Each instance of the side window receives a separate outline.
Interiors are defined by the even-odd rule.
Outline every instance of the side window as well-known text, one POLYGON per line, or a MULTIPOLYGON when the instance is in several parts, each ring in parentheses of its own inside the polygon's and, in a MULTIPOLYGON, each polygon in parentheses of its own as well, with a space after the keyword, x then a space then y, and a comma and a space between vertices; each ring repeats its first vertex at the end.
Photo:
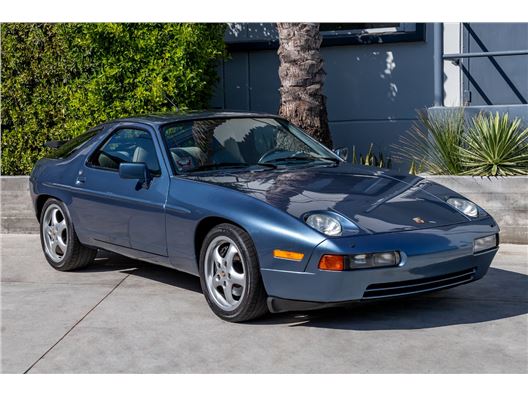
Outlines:
POLYGON ((142 130, 134 129, 120 129, 112 134, 110 138, 97 149, 89 160, 89 164, 95 167, 118 171, 120 163, 129 162, 143 162, 146 164, 153 176, 159 176, 161 172, 154 144, 150 133, 142 130))

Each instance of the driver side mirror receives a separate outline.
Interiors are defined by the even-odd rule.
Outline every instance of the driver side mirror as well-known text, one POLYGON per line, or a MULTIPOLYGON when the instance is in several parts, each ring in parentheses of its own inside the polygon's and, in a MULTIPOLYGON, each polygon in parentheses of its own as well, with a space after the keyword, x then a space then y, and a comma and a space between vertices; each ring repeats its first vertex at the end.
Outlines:
POLYGON ((119 176, 124 179, 137 179, 143 188, 149 188, 150 182, 152 178, 149 170, 145 163, 121 163, 119 166, 119 176))
POLYGON ((333 152, 338 156, 345 161, 347 160, 348 156, 348 151, 349 153, 348 147, 340 147, 333 150, 333 152))

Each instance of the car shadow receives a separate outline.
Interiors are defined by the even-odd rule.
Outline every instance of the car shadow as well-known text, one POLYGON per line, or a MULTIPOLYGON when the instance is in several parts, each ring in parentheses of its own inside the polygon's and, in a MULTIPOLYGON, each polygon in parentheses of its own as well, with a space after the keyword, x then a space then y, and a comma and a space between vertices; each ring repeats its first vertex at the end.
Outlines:
POLYGON ((363 331, 382 330, 402 330, 435 328, 454 325, 486 322, 528 314, 528 276, 517 272, 493 268, 490 269, 485 277, 473 283, 434 293, 411 297, 381 301, 356 303, 345 307, 324 309, 302 313, 284 313, 270 316, 251 322, 250 325, 266 325, 287 324, 295 326, 363 331))
POLYGON ((104 251, 99 251, 93 264, 79 271, 80 272, 96 272, 117 271, 134 276, 142 277, 153 281, 162 283, 194 292, 202 293, 199 278, 195 276, 179 271, 161 266, 151 264, 123 256, 115 253, 104 251))
MULTIPOLYGON (((486 322, 528 314, 528 276, 517 272, 494 268, 490 268, 485 277, 473 283, 434 293, 411 297, 383 301, 354 303, 345 307, 321 309, 313 311, 270 314, 262 318, 243 324, 249 326, 283 325, 360 331, 385 330, 421 329, 486 322)), ((114 254, 105 252, 99 254, 94 264, 82 271, 98 272, 105 271, 119 271, 201 294, 200 280, 192 275, 160 266, 153 265, 114 254)))

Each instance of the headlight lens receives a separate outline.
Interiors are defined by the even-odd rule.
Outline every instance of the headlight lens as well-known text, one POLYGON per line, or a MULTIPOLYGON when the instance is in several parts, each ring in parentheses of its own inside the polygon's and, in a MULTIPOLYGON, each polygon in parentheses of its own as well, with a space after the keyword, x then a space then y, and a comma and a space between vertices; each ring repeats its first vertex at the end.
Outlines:
POLYGON ((473 202, 460 198, 449 198, 446 202, 461 212, 470 217, 476 218, 478 215, 478 207, 473 202))
POLYGON ((373 253, 361 254, 357 254, 350 256, 350 269, 371 268, 380 267, 395 266, 401 264, 401 257, 398 252, 394 251, 395 252, 373 253))
POLYGON ((398 251, 392 251, 394 252, 372 253, 364 253, 347 256, 328 254, 322 256, 319 262, 318 267, 319 269, 329 271, 340 271, 362 269, 367 269, 387 267, 397 266, 402 263, 402 257, 398 251))
POLYGON ((306 218, 306 224, 319 231, 327 235, 332 236, 336 236, 341 235, 342 231, 342 227, 339 221, 332 217, 328 215, 318 213, 310 215, 306 218))
POLYGON ((497 234, 493 234, 495 235, 492 235, 480 238, 474 240, 474 247, 473 249, 474 253, 477 253, 495 248, 497 247, 498 243, 497 234))

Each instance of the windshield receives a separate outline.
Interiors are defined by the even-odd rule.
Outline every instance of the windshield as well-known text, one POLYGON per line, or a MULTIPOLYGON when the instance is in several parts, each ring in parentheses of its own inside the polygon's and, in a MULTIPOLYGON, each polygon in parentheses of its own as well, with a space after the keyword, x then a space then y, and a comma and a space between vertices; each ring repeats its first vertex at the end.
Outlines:
POLYGON ((219 118, 180 122, 166 127, 162 131, 170 153, 175 169, 180 173, 226 168, 245 168, 255 166, 265 167, 288 166, 320 162, 338 162, 339 160, 330 150, 307 136, 304 132, 283 120, 272 118, 219 118))

